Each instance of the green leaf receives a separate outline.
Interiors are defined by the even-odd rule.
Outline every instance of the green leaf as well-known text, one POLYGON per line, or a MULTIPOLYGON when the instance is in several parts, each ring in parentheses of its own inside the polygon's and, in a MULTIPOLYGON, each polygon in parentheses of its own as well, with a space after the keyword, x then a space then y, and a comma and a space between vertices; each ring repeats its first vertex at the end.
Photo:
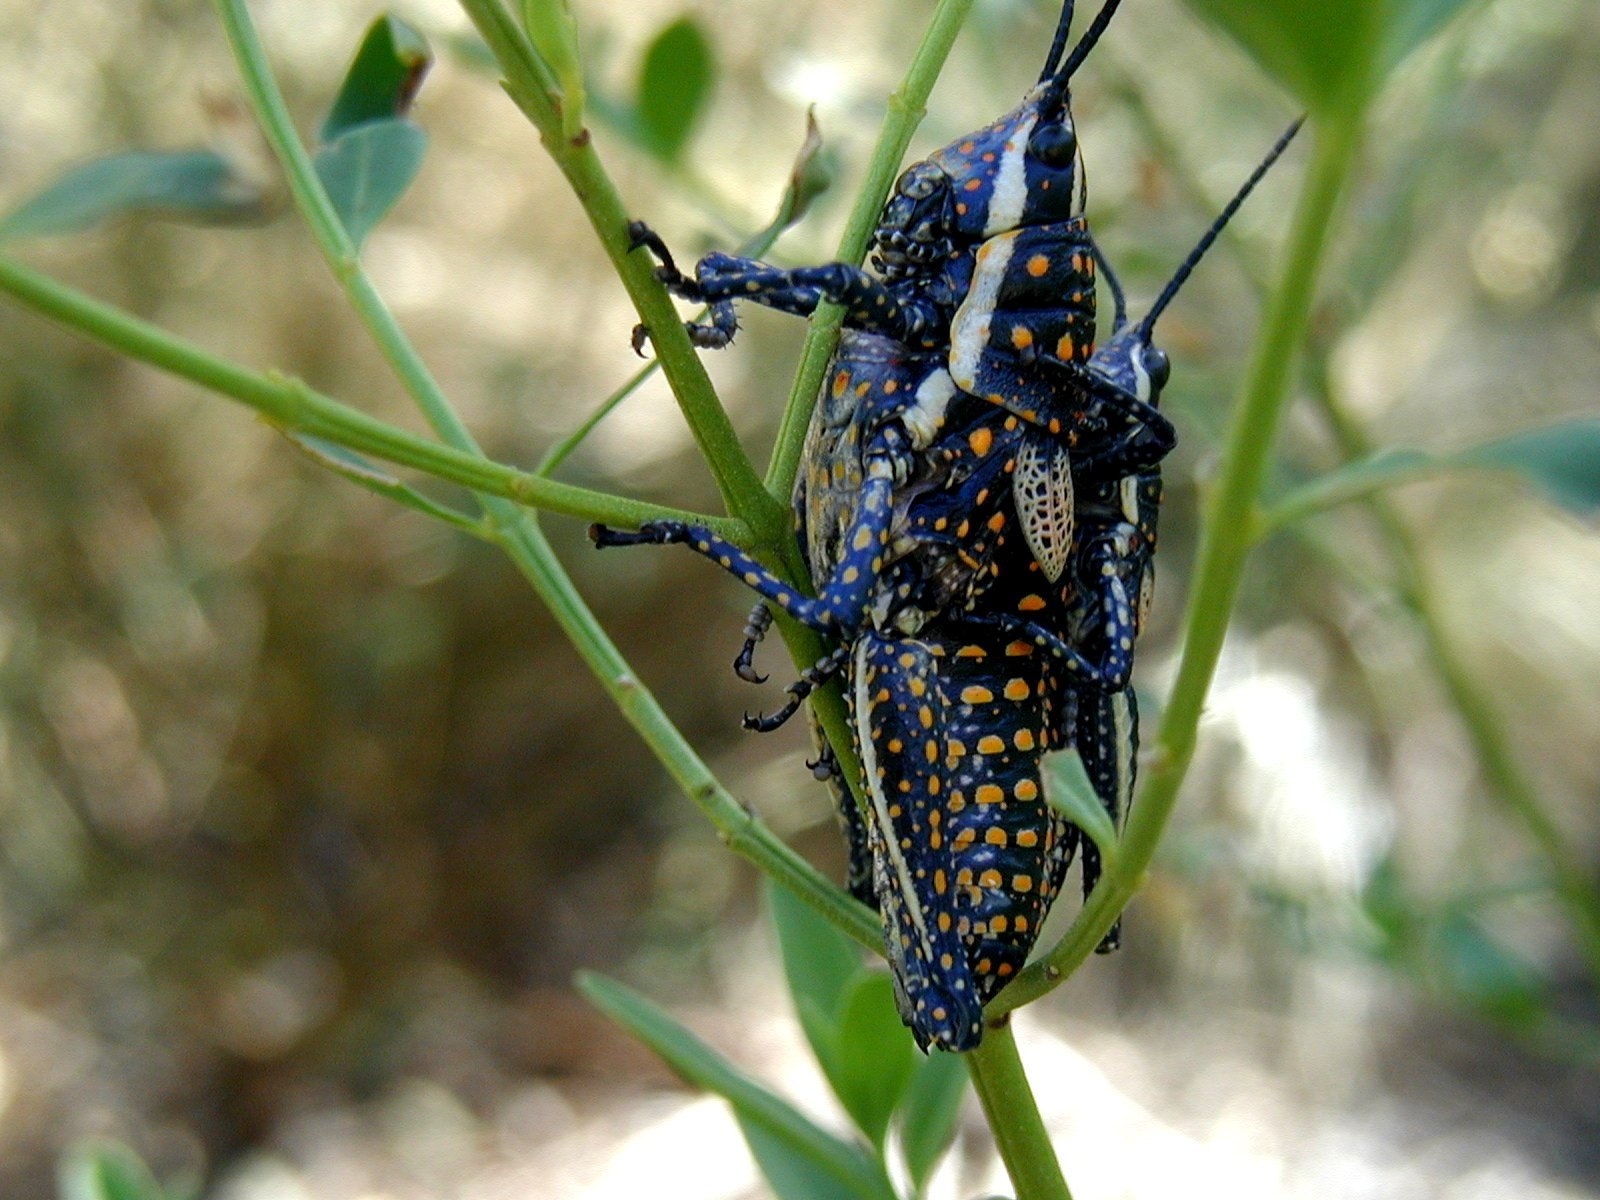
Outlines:
POLYGON ((854 943, 785 887, 769 882, 766 890, 768 907, 777 932, 786 979, 803 1029, 817 1059, 831 1082, 835 1065, 838 1026, 852 983, 861 969, 862 955, 854 943))
POLYGON ((827 1072, 832 1088, 857 1126, 880 1151, 892 1116, 911 1081, 921 1058, 896 1010, 892 982, 886 972, 862 968, 846 993, 838 1022, 834 1068, 827 1072))
POLYGON ((1262 68, 1314 112, 1322 116, 1359 112, 1374 88, 1377 58, 1382 39, 1386 0, 1343 0, 1339 4, 1309 0, 1189 0, 1191 7, 1238 42, 1262 68))
POLYGON ((1499 945, 1474 917, 1460 913, 1445 920, 1437 930, 1432 957, 1438 981, 1444 988, 1480 1011, 1499 1020, 1516 1024, 1531 1024, 1542 1015, 1544 983, 1531 966, 1499 945))
POLYGON ((964 1056, 935 1050, 921 1063, 912 1080, 898 1119, 902 1157, 916 1193, 922 1193, 934 1169, 953 1141, 962 1105, 967 1092, 968 1072, 964 1056))
POLYGON ((1097 794, 1076 750, 1069 749, 1045 755, 1042 774, 1047 802, 1091 838, 1098 848, 1107 867, 1113 862, 1118 850, 1118 835, 1109 815, 1097 794))
POLYGON ((348 233, 358 250, 375 226, 401 197, 420 167, 426 147, 426 136, 420 128, 405 119, 393 118, 361 124, 318 150, 313 164, 348 233))
POLYGON ((1390 0, 1391 8, 1385 35, 1383 65, 1385 74, 1402 62, 1409 54, 1438 32, 1476 0, 1390 0))
POLYGON ((1263 516, 1262 530, 1271 530, 1343 503, 1389 487, 1464 469, 1484 469, 1517 472, 1548 499, 1581 517, 1592 518, 1600 513, 1600 419, 1582 418, 1519 433, 1452 453, 1437 454, 1411 449, 1389 449, 1350 463, 1316 478, 1285 496, 1263 516))
POLYGON ((715 70, 711 45, 696 21, 684 16, 665 27, 648 48, 641 69, 635 104, 641 138, 646 149, 668 163, 678 159, 686 146, 695 123, 709 99, 715 70))
POLYGON ((1404 58, 1461 12, 1470 0, 1236 0, 1189 0, 1191 7, 1238 42, 1259 64, 1319 117, 1357 115, 1387 76, 1404 58))
POLYGON ((1600 512, 1600 419, 1589 418, 1533 429, 1457 453, 1453 460, 1463 465, 1515 471, 1525 477, 1551 501, 1581 516, 1592 517, 1600 512))
POLYGON ((145 1165, 131 1149, 116 1142, 90 1142, 74 1147, 63 1159, 58 1169, 58 1184, 61 1200, 164 1200, 165 1192, 145 1165))
POLYGON ((736 1119, 761 1173, 779 1200, 856 1200, 861 1194, 840 1180, 810 1156, 797 1152, 791 1144, 769 1132, 766 1128, 736 1112, 736 1119))
MULTIPOLYGON (((781 1145, 783 1163, 791 1169, 796 1162, 805 1162, 808 1177, 826 1179, 833 1190, 825 1194, 873 1200, 893 1200, 893 1190, 881 1168, 862 1146, 841 1140, 817 1126, 785 1100, 739 1070, 643 996, 617 982, 589 972, 579 972, 574 985, 593 1004, 652 1048, 684 1081, 725 1098, 733 1107, 742 1127, 752 1124, 761 1131, 752 1147, 765 1171, 767 1164, 759 1156, 781 1145)), ((824 1194, 814 1190, 809 1193, 785 1192, 785 1198, 824 1194)))
POLYGON ((431 499, 405 484, 384 468, 343 446, 328 440, 286 429, 279 429, 281 433, 299 450, 322 466, 363 488, 460 529, 476 537, 487 538, 483 523, 467 514, 431 499))
POLYGON ((526 0, 523 6, 524 24, 537 52, 555 76, 560 88, 560 102, 563 132, 567 137, 575 136, 581 128, 586 99, 576 25, 567 0, 526 0))
POLYGON ((140 213, 196 222, 221 223, 256 219, 263 215, 263 189, 259 182, 244 179, 229 160, 210 149, 168 152, 127 152, 104 157, 69 170, 49 186, 0 221, 0 240, 74 233, 127 214, 140 213))
POLYGON ((405 116, 431 65, 432 57, 424 37, 406 22, 386 13, 370 25, 351 63, 332 107, 319 132, 319 141, 328 144, 361 125, 405 116))
POLYGON ((831 155, 826 153, 820 130, 815 118, 815 107, 807 109, 805 138, 791 168, 789 180, 771 228, 780 231, 801 220, 814 202, 831 187, 835 176, 835 165, 831 155))

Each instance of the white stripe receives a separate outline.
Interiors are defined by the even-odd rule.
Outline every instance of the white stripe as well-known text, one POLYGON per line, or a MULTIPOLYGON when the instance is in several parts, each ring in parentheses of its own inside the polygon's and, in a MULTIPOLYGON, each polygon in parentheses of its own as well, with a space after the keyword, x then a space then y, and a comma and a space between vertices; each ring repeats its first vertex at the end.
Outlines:
POLYGON ((1015 233, 993 237, 980 246, 976 259, 973 279, 966 297, 951 322, 950 371, 956 385, 965 391, 973 391, 978 363, 989 342, 992 315, 1014 250, 1015 233))
POLYGON ((931 443, 944 423, 948 403, 957 390, 948 370, 939 369, 925 378, 915 392, 915 404, 904 412, 902 421, 912 436, 912 447, 921 451, 931 443))
POLYGON ((1036 112, 1023 120, 1006 144, 995 179, 989 205, 989 211, 984 233, 988 235, 1015 229, 1021 220, 1027 195, 1025 162, 1029 137, 1038 118, 1036 112))
POLYGON ((924 951, 923 965, 931 964, 933 959, 932 942, 914 885, 912 873, 904 858, 888 812, 889 802, 884 794, 870 727, 870 706, 867 688, 866 656, 869 642, 863 639, 857 642, 855 654, 854 713, 862 763, 862 774, 871 799, 872 808, 880 830, 882 843, 896 877, 909 914, 921 938, 924 951))

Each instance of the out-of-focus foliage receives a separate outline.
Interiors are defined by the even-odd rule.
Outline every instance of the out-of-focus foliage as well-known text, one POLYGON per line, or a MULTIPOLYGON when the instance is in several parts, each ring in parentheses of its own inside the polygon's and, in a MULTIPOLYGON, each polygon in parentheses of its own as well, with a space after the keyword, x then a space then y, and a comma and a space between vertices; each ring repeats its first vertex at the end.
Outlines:
MULTIPOLYGON (((0 1194, 48 1195, 58 1155, 84 1135, 128 1139, 164 1179, 205 1176, 223 1196, 489 1195, 510 1177, 523 1195, 637 1195, 625 1150, 661 1110, 627 1098, 671 1081, 569 991, 570 972, 589 966, 684 1000, 703 1039, 787 1086, 797 1054, 773 1050, 776 968, 735 928, 755 910, 749 877, 669 789, 503 560, 458 535, 324 475, 239 413, 0 306, 0 954, 0 1194)), ((1352 505, 1275 538, 1256 563, 1180 820, 1117 955, 1038 1008, 1068 1024, 1079 1059, 1057 1054, 1039 1082, 1070 1161, 1118 1120, 1120 1187, 1155 1195, 1163 1160, 1251 1195, 1299 1195, 1346 1167, 1376 1195, 1439 1195, 1470 1183, 1536 1197, 1596 1183, 1595 999, 1539 858, 1483 780, 1370 522, 1352 505)), ((1600 17, 1585 3, 1495 0, 1412 57, 1383 101, 1282 464, 1286 481, 1337 463, 1311 398, 1329 389, 1386 445, 1444 453, 1591 410, 1600 364, 1600 17)), ((532 462, 632 370, 631 313, 559 179, 489 76, 447 58, 414 116, 434 143, 415 184, 366 242, 365 261, 480 436, 500 458, 532 462)), ((1397 493, 1454 636, 1573 850, 1594 874, 1599 562, 1593 530, 1509 485, 1466 476, 1397 493)), ((692 170, 670 180, 610 124, 594 134, 632 204, 678 247, 729 246, 772 211, 809 102, 851 182, 927 6, 822 2, 691 8, 717 50, 716 86, 680 143, 692 170)), ((1095 226, 1136 298, 1150 295, 1290 112, 1235 50, 1179 6, 1125 6, 1075 85, 1095 226)), ((227 232, 134 220, 29 248, 30 261, 248 363, 280 366, 398 422, 413 419, 292 222, 227 232)), ((206 106, 232 72, 205 4, 0 5, 0 75, 25 82, 0 120, 5 212, 77 163, 126 148, 211 145, 206 106)), ((577 531, 551 520, 550 531, 637 666, 738 794, 836 872, 840 850, 799 731, 759 740, 736 730, 753 693, 727 673, 746 597, 687 555, 589 557, 577 531)), ((1182 444, 1169 476, 1158 591, 1139 686, 1160 696, 1193 546, 1193 509, 1255 325, 1254 285, 1291 188, 1272 179, 1164 322, 1182 444)), ((1045 5, 984 4, 935 95, 918 153, 1003 110, 1029 83, 1052 18, 1045 5)), ((664 391, 646 388, 570 458, 565 475, 708 509, 716 500, 664 391)), ((303 131, 314 133, 373 10, 257 6, 303 131)), ((736 347, 711 363, 742 432, 764 446, 793 362, 798 323, 754 312, 736 347)), ((652 40, 686 14, 679 4, 576 4, 597 98, 627 112, 652 40)), ((842 206, 831 194, 779 250, 788 262, 827 258, 842 206)), ((462 31, 453 9, 432 5, 402 12, 438 46, 462 31)), ((705 1161, 744 1158, 732 1128, 711 1143, 705 1161)), ((987 1177, 957 1154, 950 1170, 977 1195, 987 1177)))

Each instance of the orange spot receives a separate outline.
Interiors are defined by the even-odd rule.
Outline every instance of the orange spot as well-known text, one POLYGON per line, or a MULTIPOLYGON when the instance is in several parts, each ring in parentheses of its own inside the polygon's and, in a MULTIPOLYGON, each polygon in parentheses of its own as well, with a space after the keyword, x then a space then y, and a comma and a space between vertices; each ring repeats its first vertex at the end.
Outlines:
POLYGON ((1047 255, 1041 254, 1036 254, 1029 258, 1026 264, 1026 269, 1029 275, 1035 278, 1041 277, 1046 274, 1050 266, 1050 261, 1047 255))
POLYGON ((990 519, 987 524, 988 528, 992 531, 998 533, 1004 528, 1005 522, 1005 516, 1003 512, 996 512, 990 519))
POLYGON ((833 381, 832 388, 832 394, 835 398, 842 397, 849 383, 849 374, 845 371, 840 371, 836 375, 833 381))
POLYGON ((1038 835, 1036 831, 1030 830, 1024 830, 1017 834, 1016 841, 1019 847, 1026 848, 1034 848, 1038 842, 1038 835))
POLYGON ((992 443, 992 432, 985 426, 980 426, 969 435, 969 444, 974 453, 981 457, 988 453, 992 443))
POLYGON ((1007 682, 1004 688, 1004 694, 1006 698, 1015 701, 1019 701, 1027 699, 1030 693, 1029 685, 1024 679, 1014 678, 1007 682))
POLYGON ((1006 647, 1006 655, 1012 657, 1020 657, 1032 655, 1034 646, 1029 642, 1019 640, 1011 643, 1006 647))
POLYGON ((1019 611, 1037 611, 1046 607, 1046 602, 1043 597, 1036 594, 1029 594, 1021 599, 1018 604, 1019 611))
POLYGON ((979 887, 990 889, 997 889, 1001 887, 1003 881, 999 871, 990 868, 979 875, 977 882, 979 887))
POLYGON ((994 846, 1004 846, 1008 844, 1009 839, 1005 830, 997 827, 990 827, 985 833, 985 843, 994 846))
POLYGON ((1017 749, 1024 751, 1031 751, 1036 744, 1033 732, 1028 729, 1020 729, 1014 734, 1013 743, 1017 749))
POLYGON ((1030 330, 1022 326, 1017 326, 1012 328, 1011 340, 1014 347, 1019 350, 1027 349, 1033 343, 1033 336, 1030 330))
POLYGON ((987 654, 986 650, 981 646, 975 645, 966 645, 957 650, 957 657, 962 658, 984 658, 987 654))
POLYGON ((1013 890, 1022 893, 1030 892, 1034 886, 1034 882, 1031 876, 1023 874, 1013 876, 1012 883, 1013 890))
POLYGON ((982 180, 978 178, 973 178, 968 180, 963 189, 969 192, 979 189, 982 185, 982 180))
POLYGON ((1003 753, 1005 749, 1005 744, 1002 738, 992 734, 983 736, 977 743, 977 750, 982 754, 990 755, 1003 753))
POLYGON ((973 685, 963 689, 961 696, 963 702, 974 705, 991 703, 994 698, 993 693, 988 689, 979 685, 973 685))
POLYGON ((1076 354, 1076 346, 1070 335, 1063 335, 1058 341, 1056 348, 1056 356, 1065 361, 1072 361, 1076 354))
POLYGON ((1038 798, 1039 790, 1037 783, 1030 779, 1023 779, 1015 785, 1013 792, 1017 799, 1025 801, 1032 801, 1038 798))
POLYGON ((986 805, 1004 802, 1004 792, 998 785, 990 784, 984 784, 976 788, 975 799, 977 803, 986 805))

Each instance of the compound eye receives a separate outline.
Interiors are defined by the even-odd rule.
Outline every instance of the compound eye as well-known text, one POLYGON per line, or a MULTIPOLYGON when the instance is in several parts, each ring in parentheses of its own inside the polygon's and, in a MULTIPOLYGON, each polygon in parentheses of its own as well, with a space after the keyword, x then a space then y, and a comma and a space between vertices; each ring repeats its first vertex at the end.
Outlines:
POLYGON ((920 164, 902 175, 897 186, 898 192, 912 200, 924 200, 935 194, 939 186, 938 180, 934 173, 923 169, 924 164, 920 164))
POLYGON ((1077 148, 1075 133, 1070 125, 1060 124, 1048 124, 1036 129, 1029 140, 1028 151, 1032 157, 1053 168, 1061 168, 1067 166, 1073 161, 1077 148))
POLYGON ((1169 357, 1165 351, 1155 346, 1145 347, 1143 355, 1143 365, 1154 389, 1158 391, 1166 385, 1170 376, 1171 365, 1169 357))

